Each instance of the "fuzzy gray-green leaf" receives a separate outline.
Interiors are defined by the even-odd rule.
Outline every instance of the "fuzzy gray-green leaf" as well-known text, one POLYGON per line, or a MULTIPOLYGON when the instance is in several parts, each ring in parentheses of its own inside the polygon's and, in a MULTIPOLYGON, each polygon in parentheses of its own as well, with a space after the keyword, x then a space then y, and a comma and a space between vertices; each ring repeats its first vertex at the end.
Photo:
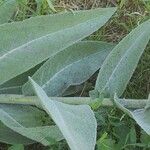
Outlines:
MULTIPOLYGON (((61 133, 57 127, 55 126, 48 126, 46 123, 44 126, 43 122, 45 121, 50 122, 48 118, 47 120, 45 117, 45 113, 44 112, 39 110, 36 108, 31 106, 13 105, 7 105, 1 104, 0 107, 0 119, 3 124, 7 127, 14 131, 16 134, 17 135, 18 134, 23 137, 24 137, 25 142, 23 143, 27 144, 38 142, 42 143, 44 145, 49 145, 51 144, 49 140, 50 139, 55 140, 53 141, 58 141, 62 139, 63 139, 63 137, 61 133), (27 138, 29 142, 27 143, 27 138)), ((22 144, 20 140, 19 139, 18 143, 13 143, 16 144, 22 144)), ((12 143, 14 141, 10 141, 10 139, 7 143, 11 142, 12 143)), ((7 129, 6 132, 4 133, 7 133, 7 129)))
MULTIPOLYGON (((106 57, 112 49, 114 46, 113 44, 109 44, 105 42, 91 41, 84 41, 73 45, 68 48, 62 52, 58 53, 58 54, 51 58, 34 74, 32 78, 40 85, 49 96, 60 96, 69 86, 73 85, 77 85, 82 83, 90 78, 101 66, 106 57)), ((24 95, 33 95, 34 93, 31 86, 30 81, 23 86, 23 91, 24 95)))
POLYGON ((117 106, 123 111, 132 117, 143 130, 149 135, 150 135, 150 109, 146 109, 146 111, 144 107, 139 109, 129 109, 125 107, 125 103, 126 105, 125 101, 128 101, 124 99, 120 99, 116 97, 114 99, 117 106))
POLYGON ((21 22, 17 22, 9 24, 1 25, 0 28, 0 37, 4 37, 0 41, 0 71, 1 69, 0 78, 0 85, 7 81, 28 70, 52 56, 68 47, 86 37, 104 25, 113 14, 117 8, 101 8, 99 9, 90 10, 84 11, 78 11, 73 14, 70 12, 62 14, 43 16, 34 17, 21 22))
POLYGON ((30 78, 30 80, 36 93, 39 98, 40 103, 43 108, 52 118, 61 131, 67 141, 69 146, 71 149, 72 150, 94 150, 96 142, 96 131, 97 125, 96 120, 94 114, 88 105, 72 105, 66 104, 49 99, 48 97, 41 87, 37 84, 30 78))
POLYGON ((3 4, 0 4, 0 24, 2 24, 8 22, 15 11, 17 7, 17 3, 16 0, 7 0, 1 3, 3 4))
POLYGON ((0 134, 1 132, 0 137, 0 142, 10 144, 22 144, 26 145, 28 144, 32 144, 36 141, 32 141, 32 140, 27 138, 23 136, 18 133, 14 132, 14 131, 7 127, 1 122, 0 123, 0 134))
POLYGON ((117 93, 118 96, 122 96, 121 95, 124 91, 133 73, 144 50, 150 38, 150 20, 147 21, 140 25, 124 38, 111 52, 105 60, 102 66, 97 79, 95 88, 101 95, 102 93, 107 97, 111 95, 113 98, 114 93, 117 93))

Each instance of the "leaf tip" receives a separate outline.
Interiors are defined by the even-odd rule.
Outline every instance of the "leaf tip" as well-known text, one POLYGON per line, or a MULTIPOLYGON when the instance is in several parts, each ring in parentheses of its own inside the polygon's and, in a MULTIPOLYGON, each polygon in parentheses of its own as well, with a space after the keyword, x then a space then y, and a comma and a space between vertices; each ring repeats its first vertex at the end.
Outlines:
POLYGON ((29 82, 33 85, 35 84, 35 82, 29 75, 28 78, 29 82))

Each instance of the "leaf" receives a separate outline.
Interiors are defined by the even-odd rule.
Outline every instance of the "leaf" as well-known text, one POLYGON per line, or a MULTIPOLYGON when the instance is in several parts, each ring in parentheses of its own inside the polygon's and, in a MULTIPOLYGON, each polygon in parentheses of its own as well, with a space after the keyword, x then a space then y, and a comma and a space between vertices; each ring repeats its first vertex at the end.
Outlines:
POLYGON ((124 38, 111 52, 105 60, 102 66, 97 79, 95 88, 101 95, 102 93, 106 96, 104 97, 113 96, 115 92, 119 97, 123 93, 134 71, 143 52, 150 38, 150 20, 147 21, 140 25, 124 38))
POLYGON ((22 94, 22 86, 12 86, 14 87, 10 87, 0 88, 0 94, 22 94))
MULTIPOLYGON (((32 78, 40 85, 49 96, 58 96, 62 95, 69 86, 74 85, 78 85, 84 82, 90 78, 101 66, 106 57, 114 46, 105 42, 91 41, 84 41, 73 45, 62 52, 49 59, 33 76, 32 78)), ((26 95, 33 95, 34 93, 31 86, 30 82, 27 82, 23 87, 23 94, 26 95)))
POLYGON ((135 144, 137 140, 136 135, 137 137, 135 127, 131 127, 130 129, 130 133, 128 135, 129 140, 128 138, 129 142, 129 143, 134 144, 135 144))
POLYGON ((150 149, 150 136, 148 135, 143 131, 141 133, 141 139, 140 137, 141 143, 143 143, 148 146, 149 146, 150 149))
POLYGON ((14 78, 8 81, 1 85, 0 86, 0 94, 22 94, 22 85, 26 83, 28 80, 28 76, 32 76, 40 67, 43 63, 40 64, 31 69, 26 72, 25 72, 22 74, 21 74, 14 78))
POLYGON ((132 117, 143 130, 149 135, 150 135, 150 109, 146 110, 144 108, 138 109, 129 109, 125 107, 126 103, 127 102, 123 102, 128 100, 123 99, 120 99, 115 96, 114 100, 117 106, 123 111, 132 117))
POLYGON ((0 41, 0 68, 1 72, 0 77, 0 85, 7 81, 13 78, 22 73, 27 71, 45 60, 75 43, 86 37, 104 25, 113 14, 117 8, 101 8, 99 9, 90 10, 84 11, 78 11, 74 14, 70 13, 70 12, 62 14, 50 15, 44 16, 40 16, 25 20, 25 21, 2 25, 0 27, 0 37, 4 37, 0 41))
MULTIPOLYGON (((24 124, 25 126, 34 127, 38 126, 42 126, 46 119, 45 115, 46 115, 44 111, 42 111, 35 107, 27 105, 18 105, 8 104, 10 105, 6 104, 0 104, 0 109, 1 109, 9 114, 13 118, 18 122, 21 124, 24 124)), ((49 122, 49 119, 48 120, 49 122)))
POLYGON ((16 9, 17 5, 16 0, 6 0, 8 1, 4 1, 0 6, 0 24, 2 24, 8 22, 12 16, 16 9))
MULTIPOLYGON (((47 121, 48 122, 50 121, 45 118, 45 113, 41 111, 34 107, 30 106, 12 105, 7 105, 1 104, 0 107, 0 119, 2 123, 15 132, 23 136, 25 140, 26 144, 34 143, 35 141, 38 142, 39 142, 46 146, 54 143, 52 142, 55 141, 59 141, 63 139, 63 137, 60 132, 58 128, 55 126, 48 126, 48 124, 44 125, 43 122, 47 121), (27 143, 25 137, 31 140, 30 143, 27 143), (50 141, 50 139, 52 140, 54 141, 50 141)), ((11 142, 12 145, 13 141, 12 141, 8 141, 8 143, 11 142)), ((16 144, 24 144, 22 143, 13 143, 16 144)), ((20 141, 21 140, 17 141, 20 142, 20 141)), ((7 129, 6 132, 7 134, 7 129)))
POLYGON ((145 110, 150 109, 150 94, 149 94, 147 103, 145 107, 145 110))
POLYGON ((131 127, 131 128, 127 126, 124 122, 121 122, 120 125, 116 125, 113 129, 113 133, 117 138, 117 145, 119 145, 121 147, 125 146, 125 144, 131 144, 127 142, 130 140, 128 140, 130 136, 129 136, 130 134, 130 130, 134 129, 131 127))
POLYGON ((0 142, 10 144, 19 144, 21 143, 25 145, 30 144, 32 144, 36 141, 33 141, 15 132, 9 128, 4 125, 4 124, 0 122, 0 134, 1 132, 0 137, 0 142))
POLYGON ((115 141, 109 138, 108 140, 107 135, 107 133, 104 133, 101 138, 97 141, 97 149, 100 150, 116 150, 114 146, 115 146, 115 141))
POLYGON ((76 94, 80 92, 82 92, 83 88, 84 88, 84 84, 80 84, 82 85, 70 86, 62 95, 63 97, 68 96, 70 96, 76 94))
POLYGON ((54 12, 57 12, 51 1, 52 0, 46 0, 48 4, 50 9, 54 12))
POLYGON ((34 0, 36 1, 37 9, 38 14, 40 12, 43 1, 44 0, 34 0))
POLYGON ((55 101, 49 99, 45 92, 43 91, 41 87, 37 84, 30 78, 30 80, 37 95, 39 97, 40 103, 45 111, 51 116, 54 121, 61 131, 67 141, 69 146, 71 149, 72 150, 94 150, 94 149, 96 142, 96 125, 97 127, 96 120, 94 114, 88 105, 70 105, 55 101))

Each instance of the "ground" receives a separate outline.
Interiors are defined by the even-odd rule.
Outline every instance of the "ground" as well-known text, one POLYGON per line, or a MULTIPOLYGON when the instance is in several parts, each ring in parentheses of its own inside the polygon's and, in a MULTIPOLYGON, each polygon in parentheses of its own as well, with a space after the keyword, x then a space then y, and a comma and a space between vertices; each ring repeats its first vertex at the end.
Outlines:
MULTIPOLYGON (((145 0, 56 0, 54 3, 55 8, 59 11, 64 9, 69 10, 90 9, 98 7, 106 7, 113 6, 118 7, 118 11, 116 13, 108 23, 101 29, 89 37, 89 39, 96 40, 100 40, 110 42, 117 43, 125 36, 134 28, 139 24, 146 20, 150 18, 150 2, 145 0)), ((125 115, 115 108, 111 109, 102 109, 96 112, 95 112, 98 122, 98 138, 106 134, 106 139, 103 143, 111 147, 114 143, 118 143, 118 150, 122 149, 127 150, 149 150, 148 146, 150 139, 136 124, 132 119, 125 115)), ((129 98, 147 98, 150 91, 150 43, 144 52, 142 57, 139 62, 138 66, 123 95, 124 97, 129 98)), ((22 20, 29 17, 49 13, 53 13, 46 3, 37 11, 36 10, 37 6, 35 5, 35 1, 31 0, 28 4, 21 4, 18 12, 14 15, 13 20, 22 20)), ((46 147, 46 148, 38 144, 35 144, 27 147, 24 149, 31 150, 47 150, 45 149, 54 150, 64 150, 68 149, 65 142, 62 142, 58 144, 51 147, 52 148, 46 147)), ((93 89, 97 73, 96 73, 84 84, 84 88, 80 94, 81 95, 87 95, 89 90, 93 89)), ((7 149, 10 145, 1 145, 0 149, 7 149)), ((107 150, 112 150, 107 147, 107 150)))

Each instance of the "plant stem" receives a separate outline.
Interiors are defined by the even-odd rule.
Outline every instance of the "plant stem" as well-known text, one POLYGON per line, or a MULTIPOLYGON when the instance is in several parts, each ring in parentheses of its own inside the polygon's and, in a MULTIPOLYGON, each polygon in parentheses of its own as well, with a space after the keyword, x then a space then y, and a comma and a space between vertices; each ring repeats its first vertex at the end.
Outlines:
MULTIPOLYGON (((100 99, 96 99, 94 100, 89 97, 50 97, 51 100, 56 100, 64 103, 77 105, 86 104, 90 105, 91 104, 101 101, 101 105, 101 106, 106 107, 110 107, 114 105, 111 99, 107 98, 104 98, 102 101, 100 99)), ((33 105, 39 107, 40 107, 40 104, 38 102, 38 97, 34 96, 30 96, 16 95, 2 95, 4 94, 0 95, 0 103, 3 104, 18 104, 29 105, 33 105)), ((127 109, 128 108, 142 108, 146 106, 147 100, 145 99, 137 99, 139 100, 131 99, 127 99, 129 100, 125 100, 127 109)))

